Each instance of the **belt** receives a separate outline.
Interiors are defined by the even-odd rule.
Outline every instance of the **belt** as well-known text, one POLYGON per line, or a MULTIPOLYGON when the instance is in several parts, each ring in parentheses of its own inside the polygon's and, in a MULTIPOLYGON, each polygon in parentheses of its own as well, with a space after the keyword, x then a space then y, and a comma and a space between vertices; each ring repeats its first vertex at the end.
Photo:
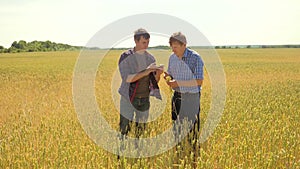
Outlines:
POLYGON ((194 93, 190 93, 186 92, 188 93, 183 93, 176 91, 175 90, 174 95, 178 95, 181 96, 183 94, 199 94, 201 92, 194 93))
POLYGON ((148 99, 150 97, 146 97, 136 96, 133 98, 138 99, 148 99))

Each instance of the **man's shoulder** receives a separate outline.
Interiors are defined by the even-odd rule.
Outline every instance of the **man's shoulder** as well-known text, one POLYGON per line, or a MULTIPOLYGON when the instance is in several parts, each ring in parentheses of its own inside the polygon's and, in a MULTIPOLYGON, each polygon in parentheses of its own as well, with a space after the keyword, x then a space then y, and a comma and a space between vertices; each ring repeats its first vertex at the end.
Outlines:
POLYGON ((187 49, 187 55, 190 56, 196 57, 200 57, 200 56, 197 51, 194 50, 189 48, 185 48, 187 49))
POLYGON ((197 51, 187 48, 187 56, 188 60, 189 60, 195 63, 199 63, 203 64, 203 61, 201 57, 197 52, 197 51))
POLYGON ((120 57, 119 62, 119 64, 126 58, 130 55, 134 54, 134 50, 132 49, 128 49, 128 50, 123 52, 120 57))
POLYGON ((128 49, 128 50, 123 52, 121 55, 121 57, 124 56, 128 56, 133 54, 134 52, 134 50, 132 49, 128 49))
POLYGON ((155 57, 150 53, 147 51, 146 52, 146 56, 155 61, 155 57))

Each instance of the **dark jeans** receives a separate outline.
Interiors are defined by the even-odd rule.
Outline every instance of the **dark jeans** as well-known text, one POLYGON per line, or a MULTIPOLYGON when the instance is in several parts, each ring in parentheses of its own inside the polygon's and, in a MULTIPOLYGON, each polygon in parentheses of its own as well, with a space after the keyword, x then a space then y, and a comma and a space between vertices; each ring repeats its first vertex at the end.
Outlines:
POLYGON ((127 135, 130 130, 131 123, 135 121, 136 129, 135 133, 137 138, 139 138, 145 129, 147 120, 148 120, 150 103, 149 98, 135 98, 132 103, 127 99, 125 97, 121 96, 120 105, 120 131, 122 135, 127 135))
POLYGON ((172 119, 174 124, 173 129, 175 137, 180 137, 178 136, 184 133, 182 130, 185 130, 185 132, 189 132, 188 136, 193 140, 198 138, 198 134, 200 130, 200 99, 201 93, 184 93, 174 92, 174 94, 172 98, 172 119), (187 126, 183 126, 183 122, 187 122, 187 126), (185 128, 188 127, 190 128, 185 128))
POLYGON ((138 111, 145 111, 149 110, 150 106, 150 102, 149 97, 143 98, 135 97, 132 102, 133 107, 138 111))

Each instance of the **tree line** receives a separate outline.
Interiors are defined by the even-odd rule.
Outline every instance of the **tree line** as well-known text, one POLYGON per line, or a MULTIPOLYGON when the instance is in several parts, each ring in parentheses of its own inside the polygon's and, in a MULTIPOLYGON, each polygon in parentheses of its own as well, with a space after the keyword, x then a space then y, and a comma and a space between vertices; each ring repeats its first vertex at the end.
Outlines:
POLYGON ((215 46, 216 49, 227 49, 242 48, 300 48, 300 45, 230 45, 228 46, 215 46))
MULTIPOLYGON (((29 52, 37 52, 58 51, 72 51, 76 50, 87 49, 86 47, 80 46, 74 46, 66 44, 61 43, 57 43, 49 41, 37 41, 27 42, 23 40, 19 40, 21 41, 14 41, 9 48, 5 48, 2 46, 0 46, 0 53, 8 53, 29 52)), ((204 47, 194 46, 196 48, 207 48, 224 49, 245 48, 300 48, 300 45, 231 45, 227 46, 208 46, 204 47)), ((149 49, 170 49, 170 47, 168 46, 159 45, 154 47, 149 47, 149 49)), ((95 48, 87 48, 93 50, 101 48, 99 48, 93 47, 95 48)), ((118 48, 110 48, 113 49, 120 49, 118 48)))
POLYGON ((9 53, 28 52, 38 52, 57 51, 66 51, 79 50, 83 48, 84 47, 78 46, 73 46, 66 44, 52 42, 48 40, 49 41, 37 41, 27 42, 23 40, 19 40, 21 41, 14 41, 9 48, 5 48, 2 46, 0 46, 0 53, 9 53))

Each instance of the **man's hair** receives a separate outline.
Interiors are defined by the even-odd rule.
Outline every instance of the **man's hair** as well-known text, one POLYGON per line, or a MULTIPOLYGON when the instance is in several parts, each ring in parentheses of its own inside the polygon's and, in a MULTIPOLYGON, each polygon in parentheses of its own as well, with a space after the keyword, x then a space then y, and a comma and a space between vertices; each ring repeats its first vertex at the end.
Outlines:
POLYGON ((180 32, 176 32, 174 33, 173 33, 169 39, 169 42, 170 46, 171 46, 173 42, 178 42, 180 45, 187 44, 186 38, 185 35, 180 32))
POLYGON ((142 28, 140 28, 134 32, 134 40, 135 40, 139 41, 141 37, 145 37, 143 38, 148 39, 150 38, 150 34, 144 29, 142 28))

